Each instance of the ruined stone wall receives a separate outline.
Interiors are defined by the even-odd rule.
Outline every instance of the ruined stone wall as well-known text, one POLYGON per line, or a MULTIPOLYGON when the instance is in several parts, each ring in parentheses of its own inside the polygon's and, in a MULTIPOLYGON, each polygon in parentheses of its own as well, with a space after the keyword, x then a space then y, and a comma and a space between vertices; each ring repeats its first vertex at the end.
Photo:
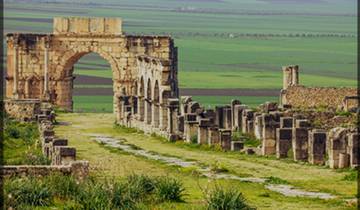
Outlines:
POLYGON ((12 118, 23 121, 36 119, 35 118, 36 115, 41 113, 41 104, 40 100, 5 100, 4 103, 5 111, 8 116, 12 118))
MULTIPOLYGON (((286 104, 290 105, 294 107, 312 107, 325 106, 329 107, 340 108, 344 106, 344 99, 348 96, 357 96, 357 88, 345 88, 323 87, 313 87, 295 86, 291 86, 281 92, 281 98, 282 104, 286 104)), ((357 107, 356 101, 352 101, 354 103, 349 105, 353 107, 357 107)))
POLYGON ((69 165, 10 165, 0 166, 0 174, 2 177, 23 176, 45 176, 50 175, 54 173, 60 173, 64 175, 71 175, 79 179, 81 179, 87 176, 88 174, 89 165, 87 161, 76 161, 78 162, 74 162, 69 165))

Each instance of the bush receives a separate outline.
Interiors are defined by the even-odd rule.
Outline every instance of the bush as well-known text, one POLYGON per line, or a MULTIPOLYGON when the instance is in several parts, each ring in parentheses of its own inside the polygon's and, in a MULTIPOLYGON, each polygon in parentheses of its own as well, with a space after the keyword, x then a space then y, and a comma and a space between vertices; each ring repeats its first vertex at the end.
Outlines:
POLYGON ((234 189, 230 189, 226 190, 217 186, 213 190, 209 191, 205 196, 206 201, 208 210, 247 210, 254 209, 247 204, 245 199, 240 191, 234 189))
POLYGON ((7 210, 10 207, 17 208, 20 206, 49 206, 52 202, 52 195, 51 191, 44 181, 31 177, 30 178, 18 179, 13 179, 6 181, 4 185, 5 199, 5 205, 7 210))
POLYGON ((352 169, 354 170, 351 170, 349 174, 345 175, 343 178, 344 181, 356 181, 358 178, 358 171, 356 169, 352 169))
POLYGON ((66 198, 74 198, 80 191, 80 185, 73 176, 65 176, 61 174, 56 173, 49 176, 45 178, 46 183, 50 186, 53 194, 54 195, 58 197, 63 199, 66 198))
POLYGON ((192 137, 191 135, 190 142, 193 144, 197 144, 198 142, 198 136, 197 135, 193 135, 192 137))
POLYGON ((113 186, 113 190, 111 199, 112 209, 130 209, 128 210, 134 209, 137 202, 136 199, 133 199, 130 193, 126 188, 127 188, 124 184, 120 183, 115 183, 113 186))
POLYGON ((82 185, 82 188, 76 197, 76 201, 81 205, 81 209, 92 210, 97 210, 110 209, 110 203, 111 193, 110 191, 105 184, 101 183, 97 183, 93 181, 88 181, 82 185))
POLYGON ((158 178, 156 185, 155 191, 155 195, 158 200, 161 201, 174 201, 179 202, 183 201, 182 197, 184 196, 184 192, 185 190, 182 183, 179 181, 175 179, 166 177, 160 177, 162 178, 158 178))

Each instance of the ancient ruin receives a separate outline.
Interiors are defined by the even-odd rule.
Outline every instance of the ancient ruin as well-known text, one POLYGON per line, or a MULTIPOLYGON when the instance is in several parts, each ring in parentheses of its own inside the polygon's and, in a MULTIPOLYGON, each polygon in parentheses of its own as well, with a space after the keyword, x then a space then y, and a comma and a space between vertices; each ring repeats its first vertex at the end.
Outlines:
POLYGON ((90 53, 96 53, 108 61, 111 67, 113 76, 114 111, 119 121, 126 119, 125 111, 131 107, 139 120, 166 130, 167 129, 166 114, 168 99, 178 97, 177 72, 177 49, 174 45, 174 40, 167 36, 132 36, 123 34, 121 26, 121 19, 117 18, 54 18, 54 29, 52 34, 7 34, 7 61, 6 94, 7 99, 37 99, 43 101, 48 101, 57 106, 72 111, 73 103, 72 99, 73 85, 73 65, 84 55, 90 53))
MULTIPOLYGON (((36 119, 40 122, 51 121, 49 113, 42 111, 43 104, 50 104, 72 110, 73 66, 80 57, 91 52, 98 53, 110 63, 113 72, 114 110, 118 124, 128 127, 134 127, 151 134, 161 135, 172 141, 179 140, 194 144, 217 145, 225 151, 241 151, 247 154, 274 155, 278 158, 292 158, 296 161, 307 162, 314 164, 327 165, 332 168, 356 167, 359 163, 358 134, 355 112, 358 106, 357 88, 304 87, 300 85, 299 66, 283 66, 283 88, 280 94, 280 103, 267 102, 256 108, 251 108, 243 104, 238 100, 232 100, 229 105, 206 109, 189 96, 179 96, 177 76, 177 50, 171 37, 157 36, 131 36, 122 34, 121 20, 116 18, 54 18, 54 34, 7 34, 8 54, 7 64, 6 111, 10 116, 24 120, 36 119), (251 137, 260 142, 260 146, 255 148, 244 148, 244 139, 251 137), (336 115, 338 111, 349 112, 346 117, 336 115), (330 111, 318 111, 317 107, 327 107, 330 111), (236 134, 240 134, 240 138, 235 138, 236 134)), ((48 124, 42 123, 43 153, 52 158, 53 164, 67 164, 75 160, 77 150, 67 147, 67 140, 56 139, 48 124)))

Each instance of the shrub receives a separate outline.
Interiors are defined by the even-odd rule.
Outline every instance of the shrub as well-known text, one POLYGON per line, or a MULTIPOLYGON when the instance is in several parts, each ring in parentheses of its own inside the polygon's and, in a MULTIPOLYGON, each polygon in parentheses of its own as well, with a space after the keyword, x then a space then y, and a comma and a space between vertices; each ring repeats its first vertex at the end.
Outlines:
POLYGON ((5 199, 5 204, 7 207, 6 209, 10 207, 16 208, 20 206, 49 206, 52 202, 52 195, 51 191, 46 184, 41 180, 31 177, 29 178, 19 179, 15 179, 7 180, 4 185, 5 199))
POLYGON ((190 142, 193 144, 197 144, 198 142, 198 136, 197 135, 193 135, 192 137, 191 135, 190 142))
POLYGON ((125 182, 127 193, 126 197, 133 201, 144 201, 148 196, 148 195, 152 193, 155 189, 156 182, 154 178, 149 177, 145 175, 130 175, 129 177, 128 175, 126 182, 125 182))
POLYGON ((351 170, 350 173, 344 176, 343 180, 348 181, 356 181, 358 178, 358 171, 356 170, 351 170))
POLYGON ((111 194, 109 190, 106 185, 101 183, 97 183, 93 181, 88 181, 82 185, 82 188, 76 197, 76 201, 81 205, 81 209, 92 210, 97 210, 110 209, 110 204, 111 194))
POLYGON ((54 195, 60 198, 74 198, 79 193, 80 189, 81 186, 79 184, 73 176, 65 176, 61 174, 55 173, 45 178, 46 183, 50 186, 53 194, 54 195))
POLYGON ((159 177, 157 181, 155 190, 155 194, 156 198, 160 201, 174 201, 178 202, 183 201, 182 197, 184 196, 184 192, 185 190, 182 183, 179 181, 175 179, 167 177, 159 177))
POLYGON ((210 191, 205 194, 205 198, 207 205, 207 209, 210 210, 247 210, 254 209, 247 204, 245 199, 240 191, 233 189, 228 189, 226 190, 217 186, 214 189, 210 191))

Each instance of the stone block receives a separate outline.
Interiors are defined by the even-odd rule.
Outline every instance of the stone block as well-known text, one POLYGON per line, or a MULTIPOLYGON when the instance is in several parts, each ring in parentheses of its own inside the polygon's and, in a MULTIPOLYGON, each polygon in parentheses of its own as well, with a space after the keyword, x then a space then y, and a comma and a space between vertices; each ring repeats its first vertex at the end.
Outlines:
POLYGON ((262 115, 257 115, 255 116, 254 127, 254 133, 256 138, 258 139, 262 139, 263 137, 263 128, 262 115))
POLYGON ((292 128, 293 126, 293 118, 289 117, 281 117, 280 120, 280 128, 292 128))
POLYGON ((55 135, 55 132, 52 130, 44 130, 42 133, 42 137, 46 138, 44 137, 50 137, 55 135))
POLYGON ((293 154, 295 162, 296 161, 307 161, 308 157, 308 129, 306 128, 293 128, 292 133, 292 147, 294 155, 293 154))
POLYGON ((345 153, 340 153, 339 156, 339 164, 338 168, 342 169, 343 168, 348 168, 350 165, 350 155, 345 153))
POLYGON ((76 160, 76 149, 71 147, 63 146, 56 146, 52 157, 53 158, 52 163, 54 165, 68 165, 72 162, 76 160))
POLYGON ((220 144, 219 129, 216 127, 209 127, 208 130, 208 145, 213 145, 220 144))
POLYGON ((310 126, 310 124, 308 120, 300 119, 302 120, 296 120, 296 128, 309 128, 310 126))
POLYGON ((327 135, 325 130, 320 130, 316 129, 309 132, 309 154, 308 159, 309 163, 313 164, 317 164, 321 165, 325 164, 326 144, 327 139, 327 135))
POLYGON ((220 138, 220 141, 222 149, 226 151, 231 150, 231 130, 225 129, 221 129, 219 130, 220 136, 219 134, 220 138))
POLYGON ((347 150, 347 154, 351 155, 350 156, 350 165, 353 169, 354 168, 358 166, 359 166, 359 158, 360 154, 359 147, 359 134, 357 133, 351 133, 347 135, 348 145, 347 150))
POLYGON ((240 141, 231 141, 231 151, 239 151, 243 149, 244 147, 244 143, 240 141))
POLYGON ((292 128, 277 128, 276 131, 277 132, 276 139, 276 154, 277 158, 284 158, 288 157, 288 153, 291 148, 292 144, 292 128))

